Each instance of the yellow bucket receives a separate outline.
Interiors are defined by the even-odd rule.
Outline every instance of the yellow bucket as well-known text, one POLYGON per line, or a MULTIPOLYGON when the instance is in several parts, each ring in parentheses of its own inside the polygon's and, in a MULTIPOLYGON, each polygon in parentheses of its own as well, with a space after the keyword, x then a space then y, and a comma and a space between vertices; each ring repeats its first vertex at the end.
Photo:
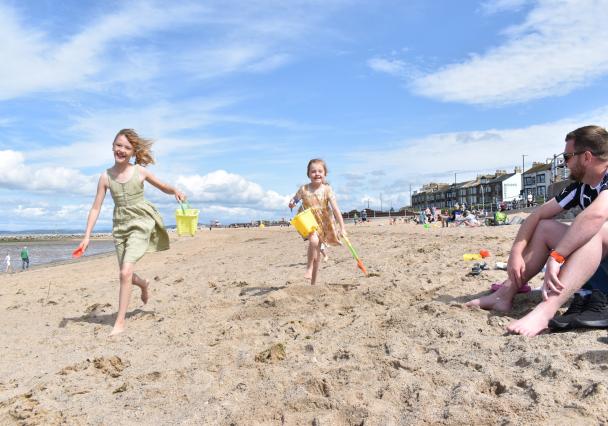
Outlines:
POLYGON ((196 232, 198 224, 199 209, 195 209, 187 208, 183 209, 179 208, 175 210, 176 223, 176 227, 178 235, 181 236, 187 235, 194 236, 196 232))
POLYGON ((307 209, 294 216, 290 223, 293 225, 303 238, 308 238, 309 234, 313 232, 319 228, 319 226, 311 210, 312 209, 307 209))

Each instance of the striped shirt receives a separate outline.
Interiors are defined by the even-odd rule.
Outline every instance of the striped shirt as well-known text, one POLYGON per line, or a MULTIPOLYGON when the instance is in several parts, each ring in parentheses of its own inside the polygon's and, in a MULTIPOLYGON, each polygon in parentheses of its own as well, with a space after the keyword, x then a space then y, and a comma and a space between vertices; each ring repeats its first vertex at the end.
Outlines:
POLYGON ((561 191, 555 198, 558 203, 563 209, 568 210, 574 207, 578 206, 582 209, 588 208, 601 192, 608 189, 608 173, 606 173, 600 183, 595 187, 583 183, 575 182, 569 185, 561 191))

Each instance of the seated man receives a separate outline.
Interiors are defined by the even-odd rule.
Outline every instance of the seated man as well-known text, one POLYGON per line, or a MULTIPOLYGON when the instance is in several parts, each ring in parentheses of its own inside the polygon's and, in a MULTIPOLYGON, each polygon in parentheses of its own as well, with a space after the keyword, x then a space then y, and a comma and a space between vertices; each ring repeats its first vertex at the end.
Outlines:
MULTIPOLYGON (((563 157, 573 183, 552 199, 533 211, 519 229, 508 260, 508 278, 499 290, 492 294, 468 302, 466 306, 499 311, 510 311, 514 297, 520 287, 539 272, 546 263, 542 294, 543 300, 535 309, 521 319, 511 322, 506 328, 511 332, 533 337, 545 330, 558 309, 595 273, 601 260, 608 252, 608 183, 608 131, 598 126, 585 126, 567 134, 563 157), (577 206, 583 210, 569 226, 554 219, 559 212, 577 206)), ((608 304, 604 303, 599 309, 599 314, 608 316, 608 304)))

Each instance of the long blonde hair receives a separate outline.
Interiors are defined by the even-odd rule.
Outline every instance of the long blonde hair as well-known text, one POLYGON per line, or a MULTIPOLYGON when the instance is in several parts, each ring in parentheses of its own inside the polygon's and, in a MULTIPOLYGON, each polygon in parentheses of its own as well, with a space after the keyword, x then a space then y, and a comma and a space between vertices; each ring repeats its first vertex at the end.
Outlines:
POLYGON ((125 136, 129 143, 133 146, 135 159, 135 163, 144 167, 150 164, 154 164, 155 162, 151 152, 152 140, 140 137, 134 129, 121 129, 116 135, 115 139, 121 135, 125 136))

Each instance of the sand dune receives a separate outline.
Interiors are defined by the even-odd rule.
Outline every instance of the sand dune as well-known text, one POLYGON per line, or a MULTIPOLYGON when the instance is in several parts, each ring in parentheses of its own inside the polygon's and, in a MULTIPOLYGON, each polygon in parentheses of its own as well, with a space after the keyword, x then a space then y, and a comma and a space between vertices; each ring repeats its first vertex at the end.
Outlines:
MULTIPOLYGON (((194 238, 175 238, 170 251, 146 255, 137 270, 152 281, 152 300, 144 307, 134 290, 126 331, 118 340, 107 340, 117 307, 118 277, 115 256, 106 256, 0 277, 1 346, 0 371, 0 424, 287 424, 302 425, 600 423, 608 422, 608 396, 604 378, 608 367, 608 342, 605 331, 572 332, 527 338, 504 334, 505 324, 524 315, 539 299, 539 294, 517 296, 515 312, 506 315, 462 308, 462 303, 488 290, 490 283, 505 278, 505 271, 487 270, 479 276, 467 276, 472 264, 462 261, 462 254, 486 248, 493 254, 489 263, 506 260, 517 227, 428 229, 413 225, 373 224, 349 228, 350 236, 372 276, 364 278, 345 248, 333 248, 320 273, 319 286, 304 283, 305 245, 292 228, 203 230, 194 238)), ((531 284, 541 285, 539 276, 531 284)))

